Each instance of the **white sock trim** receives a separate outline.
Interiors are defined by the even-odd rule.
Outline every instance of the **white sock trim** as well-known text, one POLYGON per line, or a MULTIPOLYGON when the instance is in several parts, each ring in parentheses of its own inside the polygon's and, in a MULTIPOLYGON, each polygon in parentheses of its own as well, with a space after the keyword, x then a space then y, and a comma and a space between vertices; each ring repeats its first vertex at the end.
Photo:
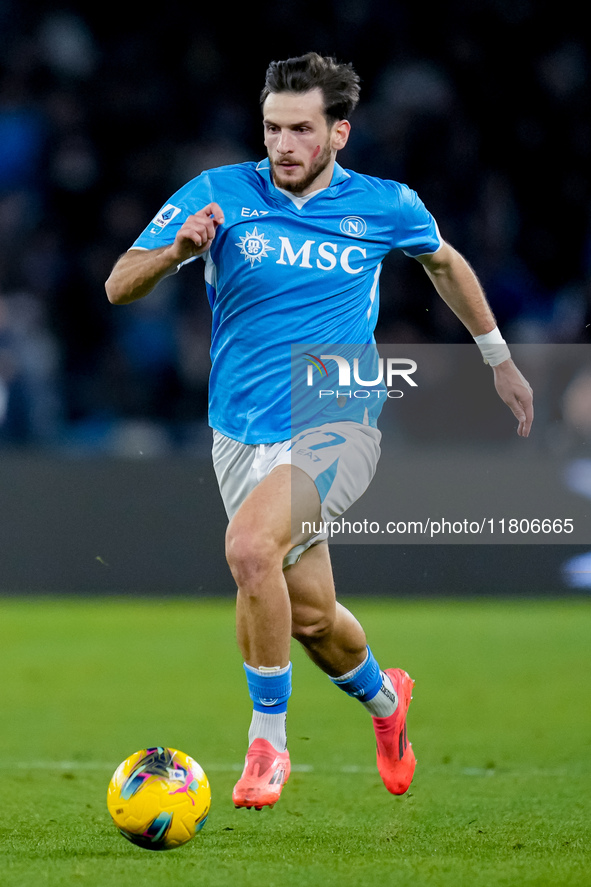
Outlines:
POLYGON ((260 666, 256 668, 244 663, 245 668, 254 673, 258 673, 262 675, 266 675, 281 676, 287 673, 291 667, 291 663, 284 667, 279 666, 269 667, 260 666))
POLYGON ((369 652, 368 652, 362 663, 349 672, 343 675, 331 679, 334 683, 338 683, 347 681, 353 678, 365 665, 369 657, 369 652))

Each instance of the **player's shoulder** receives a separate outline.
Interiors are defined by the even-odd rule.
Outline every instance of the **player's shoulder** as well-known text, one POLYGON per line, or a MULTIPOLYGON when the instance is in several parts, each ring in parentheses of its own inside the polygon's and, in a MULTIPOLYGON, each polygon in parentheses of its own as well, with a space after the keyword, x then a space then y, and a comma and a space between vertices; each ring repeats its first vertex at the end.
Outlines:
POLYGON ((401 203, 415 200, 416 194, 408 185, 392 179, 386 179, 371 175, 361 173, 346 168, 345 172, 349 178, 348 185, 352 188, 356 188, 363 191, 369 196, 373 196, 377 199, 383 198, 389 201, 395 200, 401 203))
POLYGON ((194 182, 202 178, 208 179, 213 183, 219 184, 230 183, 234 184, 242 182, 246 183, 257 180, 257 163, 254 161, 245 161, 232 164, 227 164, 217 167, 210 168, 205 170, 193 180, 194 182))
POLYGON ((204 172, 210 175, 217 176, 241 176, 248 177, 254 175, 259 165, 257 161, 243 161, 234 163, 222 165, 218 167, 210 168, 204 172))
POLYGON ((260 179, 257 173, 257 163, 252 160, 205 169, 185 184, 179 193, 191 203, 194 199, 198 202, 207 201, 227 201, 231 198, 238 198, 240 194, 259 185, 260 179))

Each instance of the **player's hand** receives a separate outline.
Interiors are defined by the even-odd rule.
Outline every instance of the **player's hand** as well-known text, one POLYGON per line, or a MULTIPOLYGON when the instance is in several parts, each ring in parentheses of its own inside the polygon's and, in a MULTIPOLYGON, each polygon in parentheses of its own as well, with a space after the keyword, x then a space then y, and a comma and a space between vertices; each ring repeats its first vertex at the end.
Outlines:
POLYGON ((224 214, 218 203, 212 202, 196 213, 187 218, 177 233, 171 248, 180 263, 190 258, 201 255, 209 249, 215 237, 218 226, 224 222, 224 214))
POLYGON ((509 406, 519 423, 517 432, 519 436, 528 437, 534 417, 532 388, 512 360, 508 359, 493 368, 495 387, 502 400, 509 406))

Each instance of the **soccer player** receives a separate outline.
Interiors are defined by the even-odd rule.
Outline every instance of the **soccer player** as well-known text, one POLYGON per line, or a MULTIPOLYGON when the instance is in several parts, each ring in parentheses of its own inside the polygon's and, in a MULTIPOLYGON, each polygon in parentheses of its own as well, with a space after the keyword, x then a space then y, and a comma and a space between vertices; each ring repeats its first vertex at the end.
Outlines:
POLYGON ((471 333, 492 369, 496 390, 518 420, 518 435, 528 436, 533 416, 531 388, 514 364, 474 272, 462 256, 441 238, 435 221, 416 194, 406 186, 342 169, 335 159, 350 135, 349 118, 359 98, 359 79, 352 66, 312 53, 270 64, 261 98, 267 159, 206 170, 175 193, 115 265, 105 287, 113 304, 125 304, 149 294, 158 282, 198 256, 204 258, 206 288, 213 315, 209 415, 214 434, 213 463, 229 519, 225 553, 237 587, 237 633, 253 708, 244 772, 232 791, 236 807, 272 807, 291 772, 286 737, 286 709, 291 690, 290 640, 293 636, 338 688, 358 699, 372 717, 377 741, 377 766, 387 790, 397 795, 406 792, 414 775, 415 757, 405 730, 413 682, 404 669, 380 669, 357 619, 336 600, 326 535, 298 530, 339 516, 366 490, 377 465, 380 437, 374 412, 356 399, 319 417, 317 425, 294 424, 290 410, 290 365, 292 343, 340 343, 372 346, 378 307, 378 283, 382 260, 392 248, 420 261, 437 291, 471 333))

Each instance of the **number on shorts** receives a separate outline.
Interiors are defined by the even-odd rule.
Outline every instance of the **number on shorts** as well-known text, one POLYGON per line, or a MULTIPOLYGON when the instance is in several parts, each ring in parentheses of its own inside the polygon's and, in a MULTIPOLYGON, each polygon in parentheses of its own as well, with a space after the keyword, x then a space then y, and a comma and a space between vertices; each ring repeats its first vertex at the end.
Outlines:
POLYGON ((308 445, 308 449, 313 450, 319 450, 319 449, 336 445, 346 442, 346 438, 335 432, 326 432, 310 431, 304 433, 295 440, 294 443, 298 443, 305 437, 311 435, 322 435, 323 437, 328 439, 312 445, 308 445))

